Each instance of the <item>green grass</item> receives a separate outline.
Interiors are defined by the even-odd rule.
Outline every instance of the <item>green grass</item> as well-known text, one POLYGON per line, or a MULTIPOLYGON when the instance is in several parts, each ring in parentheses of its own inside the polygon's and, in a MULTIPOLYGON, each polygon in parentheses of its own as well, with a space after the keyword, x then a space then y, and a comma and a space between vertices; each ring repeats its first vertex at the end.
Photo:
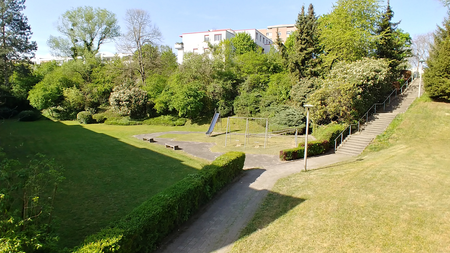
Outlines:
POLYGON ((304 173, 298 174, 279 180, 250 223, 242 232, 241 237, 234 246, 232 252, 446 252, 450 251, 450 157, 447 153, 450 149, 450 104, 428 102, 425 98, 415 102, 403 116, 397 119, 386 133, 378 138, 371 148, 352 161, 304 173))
POLYGON ((185 127, 133 126, 89 125, 80 125, 76 122, 55 122, 47 120, 32 122, 20 122, 8 120, 0 122, 0 145, 9 157, 24 160, 26 156, 40 152, 55 160, 64 167, 66 179, 58 189, 55 211, 60 237, 60 246, 65 247, 71 247, 79 244, 86 236, 98 231, 112 221, 120 218, 128 213, 151 196, 180 180, 188 174, 197 172, 206 161, 195 159, 167 149, 159 145, 152 145, 131 136, 137 134, 176 130, 187 131, 199 131, 208 127, 192 125, 185 127))

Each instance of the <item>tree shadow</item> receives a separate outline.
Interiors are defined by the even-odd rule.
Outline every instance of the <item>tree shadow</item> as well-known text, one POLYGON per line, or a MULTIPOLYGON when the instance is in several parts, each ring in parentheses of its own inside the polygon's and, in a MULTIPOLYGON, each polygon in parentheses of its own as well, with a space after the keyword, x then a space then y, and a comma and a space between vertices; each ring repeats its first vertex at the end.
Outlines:
POLYGON ((58 122, 49 121, 21 122, 6 120, 0 123, 0 144, 9 158, 15 158, 26 162, 26 156, 38 153, 44 154, 49 158, 54 158, 57 163, 63 165, 66 179, 59 187, 55 202, 55 210, 54 215, 57 219, 57 232, 60 237, 59 246, 64 247, 72 247, 80 244, 85 237, 99 231, 113 221, 121 218, 155 194, 179 181, 189 174, 197 173, 200 166, 198 162, 177 153, 163 150, 159 153, 150 149, 150 145, 140 145, 133 137, 125 142, 117 138, 101 133, 94 132, 79 125, 68 125, 58 122))

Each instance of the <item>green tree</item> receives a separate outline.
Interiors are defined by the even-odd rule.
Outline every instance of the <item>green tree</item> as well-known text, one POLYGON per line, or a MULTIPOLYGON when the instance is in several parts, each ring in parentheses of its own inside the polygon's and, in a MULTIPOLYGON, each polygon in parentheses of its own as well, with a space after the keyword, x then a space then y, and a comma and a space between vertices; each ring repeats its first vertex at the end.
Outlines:
POLYGON ((401 64, 405 62, 410 55, 410 51, 408 48, 411 44, 411 39, 408 34, 406 34, 401 31, 397 29, 398 23, 393 23, 392 20, 394 13, 391 8, 389 0, 385 11, 382 15, 382 18, 378 28, 377 33, 380 36, 378 41, 376 43, 376 56, 379 58, 384 58, 388 60, 391 73, 394 80, 400 77, 400 72, 401 64))
POLYGON ((85 7, 79 7, 65 12, 59 19, 57 29, 64 37, 59 37, 51 36, 47 42, 48 46, 51 48, 54 55, 65 56, 69 56, 75 59, 79 56, 83 56, 87 53, 94 55, 98 53, 101 45, 109 40, 116 38, 120 35, 117 20, 114 14, 105 9, 97 8, 87 6, 85 7))
POLYGON ((426 62, 428 68, 425 69, 424 76, 424 85, 426 90, 431 97, 438 98, 442 98, 450 101, 450 21, 448 16, 444 22, 442 27, 438 27, 437 31, 435 32, 434 39, 434 44, 431 48, 428 58, 426 62))
POLYGON ((294 35, 294 44, 292 50, 289 55, 289 71, 299 79, 306 77, 313 77, 319 75, 319 70, 320 60, 319 56, 321 51, 318 38, 318 23, 317 18, 315 15, 313 4, 310 4, 306 15, 305 8, 303 5, 296 22, 297 31, 294 35))
POLYGON ((240 32, 242 33, 237 33, 235 37, 231 38, 231 42, 234 48, 234 51, 236 55, 241 55, 248 52, 252 52, 256 51, 257 47, 256 43, 253 40, 249 34, 245 32, 240 32))
POLYGON ((0 2, 0 77, 2 81, 2 88, 0 91, 0 97, 6 95, 2 93, 9 92, 10 86, 9 79, 13 72, 16 64, 22 61, 25 61, 34 56, 34 51, 37 50, 37 45, 35 41, 30 41, 32 33, 26 17, 22 13, 25 8, 25 0, 5 0, 0 2))
POLYGON ((319 23, 320 33, 319 38, 320 42, 324 49, 324 53, 321 56, 325 65, 330 68, 336 61, 355 61, 371 55, 375 50, 375 43, 378 37, 376 34, 376 26, 379 20, 380 14, 379 0, 338 0, 331 13, 325 15, 320 18, 319 23))

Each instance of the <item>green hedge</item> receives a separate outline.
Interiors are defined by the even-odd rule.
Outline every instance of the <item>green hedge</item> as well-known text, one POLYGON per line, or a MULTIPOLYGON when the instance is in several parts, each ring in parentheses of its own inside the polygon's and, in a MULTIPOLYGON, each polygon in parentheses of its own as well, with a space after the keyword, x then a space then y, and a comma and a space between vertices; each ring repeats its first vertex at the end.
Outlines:
POLYGON ((187 119, 174 116, 170 115, 164 115, 157 117, 148 119, 143 121, 143 124, 146 125, 153 125, 172 126, 183 126, 186 124, 187 120, 187 119))
MULTIPOLYGON (((320 127, 316 129, 315 137, 319 140, 316 141, 308 142, 308 156, 313 156, 323 154, 327 152, 332 146, 330 143, 334 145, 334 141, 345 128, 345 125, 335 124, 328 124, 330 125, 320 127)), ((304 157, 304 142, 297 148, 288 149, 280 151, 280 160, 286 161, 291 160, 300 159, 304 157)))
POLYGON ((200 207, 206 203, 220 190, 235 179, 242 171, 245 159, 245 154, 240 152, 229 152, 219 157, 210 165, 205 166, 199 173, 190 175, 172 186, 154 196, 136 208, 125 217, 99 232, 86 238, 82 246, 78 247, 74 252, 149 252, 155 249, 162 240, 166 236, 190 218, 200 207))
POLYGON ((89 124, 94 123, 94 121, 92 113, 87 111, 82 111, 77 114, 77 119, 80 124, 89 124))

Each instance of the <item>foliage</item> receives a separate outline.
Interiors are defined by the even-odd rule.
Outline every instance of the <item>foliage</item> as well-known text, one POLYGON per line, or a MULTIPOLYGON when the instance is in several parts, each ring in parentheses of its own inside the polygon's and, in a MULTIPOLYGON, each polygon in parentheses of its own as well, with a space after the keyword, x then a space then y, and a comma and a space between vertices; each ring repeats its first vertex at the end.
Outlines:
POLYGON ((1 209, 0 218, 0 250, 3 252, 34 252, 49 251, 54 245, 56 238, 52 233, 52 216, 54 201, 58 184, 63 181, 62 170, 53 160, 47 159, 44 155, 38 154, 33 157, 29 157, 29 162, 25 165, 20 163, 18 160, 4 159, 0 162, 0 211, 1 209))
POLYGON ((324 62, 325 66, 331 68, 334 63, 338 61, 354 61, 359 60, 365 57, 369 57, 375 49, 375 42, 378 36, 375 34, 376 28, 380 15, 380 8, 378 0, 339 0, 333 7, 332 12, 321 17, 319 21, 320 37, 320 42, 324 49, 324 53, 320 55, 324 62))
POLYGON ((127 115, 133 118, 145 117, 146 113, 147 92, 137 87, 132 84, 125 83, 114 88, 110 96, 109 100, 112 110, 124 116, 127 115))
POLYGON ((293 46, 289 53, 289 71, 298 79, 319 76, 320 60, 319 56, 322 51, 319 44, 318 23, 317 17, 315 15, 313 4, 310 4, 306 15, 304 6, 303 5, 301 11, 298 15, 296 23, 297 32, 296 32, 289 37, 293 36, 293 46))
POLYGON ((161 116, 145 120, 142 123, 145 125, 152 125, 171 126, 183 126, 185 125, 187 120, 185 118, 181 118, 170 115, 163 115, 161 116))
POLYGON ((69 56, 75 59, 79 56, 84 56, 85 54, 89 54, 93 55, 97 54, 102 44, 119 36, 119 28, 115 14, 112 13, 105 9, 89 7, 88 5, 83 7, 74 8, 65 12, 58 20, 57 29, 64 37, 60 37, 50 36, 50 37, 47 43, 52 50, 53 54, 61 56, 69 56))
POLYGON ((126 216, 100 232, 87 238, 82 246, 78 247, 74 252, 101 252, 105 251, 112 252, 145 252, 154 250, 161 241, 166 236, 188 219, 204 204, 241 173, 245 159, 245 154, 238 152, 229 152, 219 157, 210 165, 205 166, 198 174, 191 174, 171 187, 157 194, 136 208, 126 216))
POLYGON ((142 121, 138 121, 134 120, 128 116, 124 116, 122 117, 108 117, 104 122, 104 124, 109 125, 142 125, 143 123, 142 121))
POLYGON ((379 58, 384 58, 389 60, 389 66, 393 80, 397 80, 400 76, 400 72, 401 68, 406 66, 401 66, 401 64, 406 62, 406 58, 410 57, 410 49, 406 49, 411 46, 411 39, 408 33, 404 33, 399 29, 397 27, 400 22, 396 23, 392 23, 392 19, 394 14, 388 1, 388 5, 385 12, 382 15, 380 24, 378 26, 377 33, 380 37, 376 44, 376 56, 379 58))
POLYGON ((315 128, 313 133, 314 137, 318 140, 328 140, 329 142, 334 144, 334 140, 340 135, 342 131, 344 131, 347 126, 342 124, 331 123, 331 124, 319 126, 315 128))
POLYGON ((91 112, 87 111, 82 111, 77 114, 77 119, 80 124, 89 124, 94 122, 93 116, 91 112))
MULTIPOLYGON (((288 149, 280 151, 280 160, 285 161, 300 159, 304 157, 305 148, 304 144, 300 144, 298 148, 288 149)), ((308 142, 308 156, 313 156, 323 154, 328 151, 330 147, 329 143, 330 142, 326 140, 324 141, 316 141, 308 142)))
POLYGON ((448 16, 444 22, 443 27, 439 27, 435 34, 434 39, 434 45, 430 51, 430 55, 427 61, 427 66, 429 68, 425 69, 424 78, 424 86, 430 97, 435 98, 440 98, 450 100, 450 20, 448 16))
POLYGON ((271 126, 276 125, 286 127, 295 127, 304 128, 306 120, 305 117, 304 109, 297 109, 288 107, 286 108, 285 106, 285 108, 278 110, 271 120, 271 126))
MULTIPOLYGON (((0 77, 3 88, 7 90, 10 88, 9 79, 15 68, 15 63, 19 63, 23 61, 26 61, 34 56, 34 53, 37 49, 37 45, 35 41, 30 41, 32 33, 27 18, 23 14, 25 7, 25 0, 5 0, 0 3, 0 70, 1 68, 0 77)), ((0 97, 4 94, 0 93, 0 97)))
POLYGON ((383 59, 364 59, 349 63, 340 62, 335 65, 326 79, 322 80, 321 88, 311 95, 308 100, 314 107, 311 112, 313 121, 320 124, 324 122, 339 121, 349 122, 355 119, 366 111, 372 104, 377 102, 383 98, 389 92, 392 87, 386 82, 389 72, 388 62, 383 59))
POLYGON ((9 119, 13 117, 18 114, 17 110, 6 107, 1 107, 0 110, 0 118, 3 119, 9 119))
POLYGON ((24 110, 19 113, 17 117, 18 117, 18 121, 34 121, 38 120, 41 116, 40 113, 36 112, 32 110, 24 110))
POLYGON ((245 53, 252 52, 256 52, 257 46, 257 45, 251 37, 251 35, 245 32, 241 32, 236 34, 235 37, 231 38, 231 42, 234 48, 234 51, 236 55, 241 55, 245 53))

